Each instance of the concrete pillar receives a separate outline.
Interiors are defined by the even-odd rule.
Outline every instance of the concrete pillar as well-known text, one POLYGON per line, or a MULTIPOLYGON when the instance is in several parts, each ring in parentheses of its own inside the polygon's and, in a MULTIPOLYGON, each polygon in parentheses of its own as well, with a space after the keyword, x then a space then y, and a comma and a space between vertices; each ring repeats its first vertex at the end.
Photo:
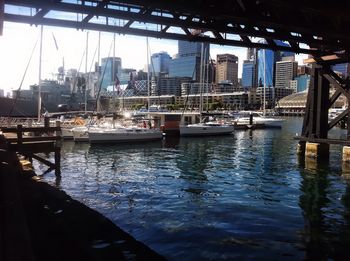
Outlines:
POLYGON ((325 159, 329 158, 329 144, 321 143, 316 143, 306 142, 305 155, 306 157, 310 158, 325 159))
POLYGON ((350 146, 344 146, 342 152, 342 161, 348 163, 350 163, 350 146))
POLYGON ((305 156, 305 152, 306 142, 304 141, 299 141, 297 145, 297 153, 301 156, 305 156))
POLYGON ((317 158, 305 157, 305 164, 304 168, 314 174, 316 174, 319 167, 319 163, 320 163, 318 159, 317 158))
MULTIPOLYGON (((350 162, 348 161, 343 161, 342 164, 342 177, 348 182, 350 182, 350 162)), ((349 146, 348 148, 350 148, 349 146)))

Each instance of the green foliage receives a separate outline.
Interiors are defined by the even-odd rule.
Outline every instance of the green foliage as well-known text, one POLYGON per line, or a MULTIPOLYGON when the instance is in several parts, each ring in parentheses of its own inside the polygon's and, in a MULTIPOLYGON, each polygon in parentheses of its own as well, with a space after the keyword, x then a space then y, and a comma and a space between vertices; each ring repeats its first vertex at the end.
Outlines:
POLYGON ((168 104, 167 103, 166 108, 171 111, 172 110, 179 110, 180 108, 180 106, 176 104, 168 104))
POLYGON ((145 104, 133 104, 132 107, 133 110, 138 110, 142 108, 143 107, 145 107, 145 104))
POLYGON ((216 102, 209 103, 209 110, 216 110, 223 107, 223 104, 220 102, 214 101, 216 102))

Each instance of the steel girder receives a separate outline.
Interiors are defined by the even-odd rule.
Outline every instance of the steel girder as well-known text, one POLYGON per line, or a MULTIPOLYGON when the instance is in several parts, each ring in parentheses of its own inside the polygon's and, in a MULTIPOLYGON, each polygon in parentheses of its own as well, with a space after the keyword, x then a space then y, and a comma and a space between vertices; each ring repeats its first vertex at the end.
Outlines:
POLYGON ((121 0, 117 1, 101 0, 78 1, 74 0, 3 0, 5 4, 4 21, 27 23, 36 25, 40 24, 90 30, 94 30, 178 40, 199 41, 223 45, 262 48, 312 54, 317 55, 348 51, 350 47, 350 20, 347 12, 349 5, 348 1, 339 1, 335 6, 329 6, 314 0, 306 1, 298 0, 294 1, 278 0, 224 0, 220 1, 208 0, 187 1, 183 0, 121 0), (280 40, 288 42, 290 46, 281 46, 273 40, 280 40), (22 7, 20 11, 16 12, 16 7, 22 7))

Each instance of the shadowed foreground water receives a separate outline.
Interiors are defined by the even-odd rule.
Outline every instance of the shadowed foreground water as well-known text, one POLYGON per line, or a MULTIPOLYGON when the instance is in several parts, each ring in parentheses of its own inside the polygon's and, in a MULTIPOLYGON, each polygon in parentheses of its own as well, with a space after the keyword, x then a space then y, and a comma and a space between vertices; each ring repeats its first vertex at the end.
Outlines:
MULTIPOLYGON (((75 144, 71 142, 64 142, 62 158, 62 180, 56 181, 53 173, 46 175, 45 180, 57 185, 74 198, 101 212, 130 234, 170 260, 226 260, 239 259, 292 260, 311 259, 324 260, 328 258, 336 259, 347 255, 347 248, 350 244, 350 183, 342 175, 341 146, 332 146, 330 163, 316 166, 313 162, 299 162, 296 153, 296 142, 292 138, 301 128, 301 119, 287 119, 282 129, 245 131, 236 131, 234 135, 222 137, 188 138, 167 139, 161 142, 109 146, 103 145, 75 144)), ((344 134, 337 128, 332 134, 336 137, 344 134)))

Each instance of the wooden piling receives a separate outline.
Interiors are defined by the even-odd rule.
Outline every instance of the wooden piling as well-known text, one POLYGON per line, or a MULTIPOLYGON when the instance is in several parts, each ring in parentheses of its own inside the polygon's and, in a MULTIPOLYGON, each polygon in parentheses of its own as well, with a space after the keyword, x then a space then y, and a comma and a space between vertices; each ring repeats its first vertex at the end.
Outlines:
POLYGON ((342 161, 348 163, 350 163, 350 146, 344 146, 342 150, 342 161))
POLYGON ((311 158, 325 159, 329 158, 329 144, 323 143, 316 143, 306 142, 305 156, 311 158))

